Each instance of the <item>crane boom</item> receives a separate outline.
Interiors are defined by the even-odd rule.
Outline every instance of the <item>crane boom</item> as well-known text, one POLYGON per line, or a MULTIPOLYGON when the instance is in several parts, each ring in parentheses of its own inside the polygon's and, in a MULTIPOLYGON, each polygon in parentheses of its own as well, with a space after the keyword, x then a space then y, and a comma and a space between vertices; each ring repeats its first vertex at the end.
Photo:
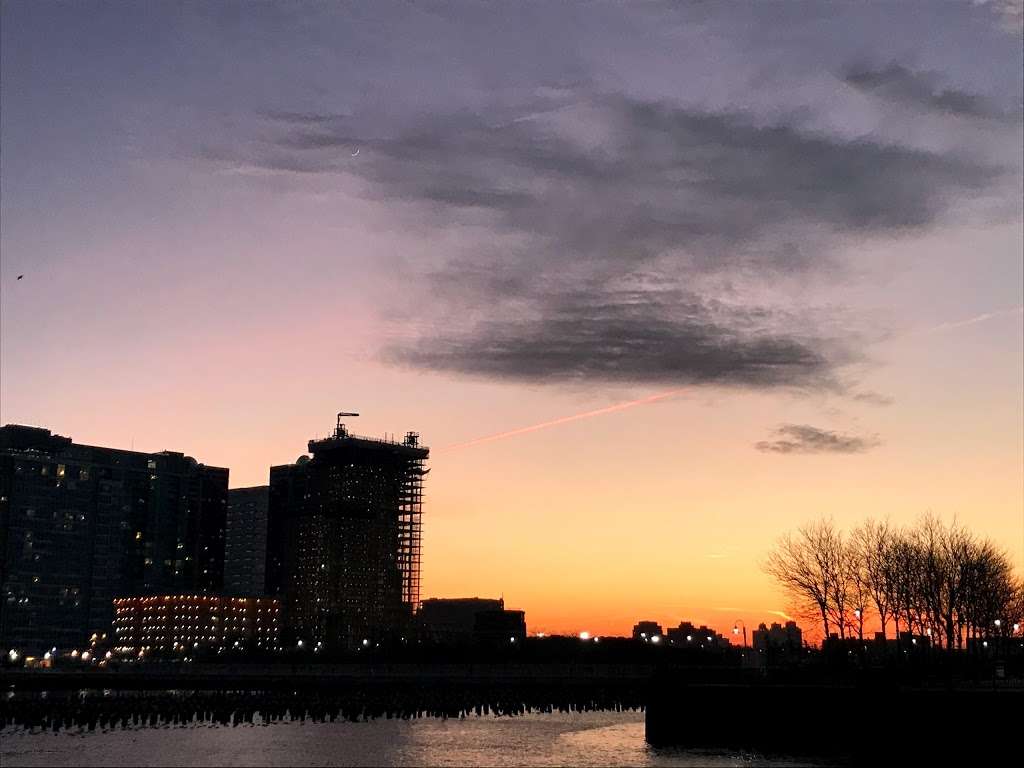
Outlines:
POLYGON ((353 412, 338 412, 337 417, 335 437, 342 437, 347 435, 347 430, 345 426, 342 422, 342 417, 358 417, 360 414, 353 412))

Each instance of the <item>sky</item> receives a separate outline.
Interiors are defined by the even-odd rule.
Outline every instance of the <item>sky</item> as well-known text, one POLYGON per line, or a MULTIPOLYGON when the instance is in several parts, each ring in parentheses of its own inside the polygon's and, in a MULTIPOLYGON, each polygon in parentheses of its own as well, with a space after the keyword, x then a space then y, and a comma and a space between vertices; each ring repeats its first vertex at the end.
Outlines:
POLYGON ((638 619, 705 622, 721 631, 784 617, 788 605, 758 565, 780 534, 823 515, 848 528, 871 516, 907 525, 929 510, 992 538, 1024 569, 1024 218, 1022 214, 1022 17, 1020 2, 588 4, 564 3, 65 3, 4 0, 0 14, 0 422, 39 425, 82 442, 151 451, 178 450, 230 470, 232 488, 267 483, 269 465, 292 462, 346 410, 354 433, 376 436, 416 430, 433 450, 426 492, 423 597, 504 596, 508 607, 526 609, 530 631, 626 633, 638 619))

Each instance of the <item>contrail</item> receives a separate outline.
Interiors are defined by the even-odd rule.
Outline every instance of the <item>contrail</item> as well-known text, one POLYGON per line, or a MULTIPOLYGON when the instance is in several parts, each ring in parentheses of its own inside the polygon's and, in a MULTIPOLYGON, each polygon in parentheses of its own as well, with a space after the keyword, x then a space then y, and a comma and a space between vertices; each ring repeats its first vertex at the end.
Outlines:
POLYGON ((435 452, 445 452, 477 445, 524 434, 571 422, 583 419, 604 415, 671 398, 684 392, 684 389, 674 389, 634 400, 558 418, 543 422, 439 448, 435 452))
POLYGON ((930 333, 973 325, 979 323, 992 319, 1005 316, 1024 313, 1024 306, 1018 306, 1010 309, 988 312, 960 321, 942 323, 923 330, 924 333, 930 333))

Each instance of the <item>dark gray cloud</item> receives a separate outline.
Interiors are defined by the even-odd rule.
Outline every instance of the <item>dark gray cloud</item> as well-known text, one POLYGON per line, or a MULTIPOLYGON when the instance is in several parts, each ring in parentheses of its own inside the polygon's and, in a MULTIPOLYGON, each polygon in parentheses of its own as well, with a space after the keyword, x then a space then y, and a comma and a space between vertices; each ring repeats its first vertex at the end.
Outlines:
POLYGON ((767 309, 729 306, 670 291, 612 290, 605 286, 546 296, 521 315, 487 319, 461 331, 436 333, 411 345, 391 349, 388 354, 392 361, 424 368, 490 378, 540 382, 557 381, 633 383, 637 381, 682 384, 714 384, 758 387, 839 388, 832 369, 850 354, 841 343, 795 332, 793 319, 767 309))
POLYGON ((760 441, 755 444, 756 449, 763 452, 786 454, 805 454, 838 453, 844 454, 863 453, 882 444, 877 436, 860 437, 817 428, 809 425, 785 424, 776 429, 773 433, 774 440, 760 441))
POLYGON ((551 90, 532 104, 487 119, 477 112, 455 111, 370 130, 366 121, 339 119, 332 113, 277 113, 275 132, 224 155, 229 163, 303 174, 340 174, 361 179, 361 194, 387 203, 404 202, 421 206, 439 227, 468 223, 516 241, 515 249, 485 243, 471 254, 453 254, 428 277, 434 322, 420 324, 412 339, 386 351, 386 358, 409 365, 495 379, 553 381, 709 383, 755 387, 840 388, 838 368, 857 358, 852 334, 842 344, 819 323, 786 316, 761 300, 726 301, 733 280, 768 283, 779 278, 826 274, 837 268, 832 254, 837 237, 896 233, 928 227, 941 217, 953 200, 983 192, 1005 171, 960 154, 943 154, 866 139, 852 140, 802 129, 796 119, 767 124, 741 112, 711 113, 662 102, 563 88, 551 90), (646 274, 657 288, 621 288, 646 274))
POLYGON ((992 100, 981 95, 954 88, 943 87, 938 76, 934 73, 912 71, 896 63, 880 69, 859 69, 847 73, 844 79, 849 84, 861 90, 872 93, 886 99, 913 104, 930 110, 975 118, 1010 118, 992 100))

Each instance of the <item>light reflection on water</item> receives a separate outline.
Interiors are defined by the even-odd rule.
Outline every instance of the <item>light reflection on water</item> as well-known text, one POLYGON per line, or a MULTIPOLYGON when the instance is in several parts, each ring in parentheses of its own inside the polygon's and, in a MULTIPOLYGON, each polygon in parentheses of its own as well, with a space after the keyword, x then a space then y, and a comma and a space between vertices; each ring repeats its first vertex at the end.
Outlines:
POLYGON ((7 730, 0 740, 0 762, 5 766, 78 765, 225 765, 233 765, 527 766, 787 766, 824 764, 783 758, 766 759, 752 754, 682 750, 653 750, 644 743, 643 713, 594 712, 590 713, 529 714, 513 718, 472 717, 461 720, 420 719, 408 721, 384 719, 359 723, 279 723, 269 726, 172 726, 80 734, 73 730, 56 733, 29 733, 7 730))

